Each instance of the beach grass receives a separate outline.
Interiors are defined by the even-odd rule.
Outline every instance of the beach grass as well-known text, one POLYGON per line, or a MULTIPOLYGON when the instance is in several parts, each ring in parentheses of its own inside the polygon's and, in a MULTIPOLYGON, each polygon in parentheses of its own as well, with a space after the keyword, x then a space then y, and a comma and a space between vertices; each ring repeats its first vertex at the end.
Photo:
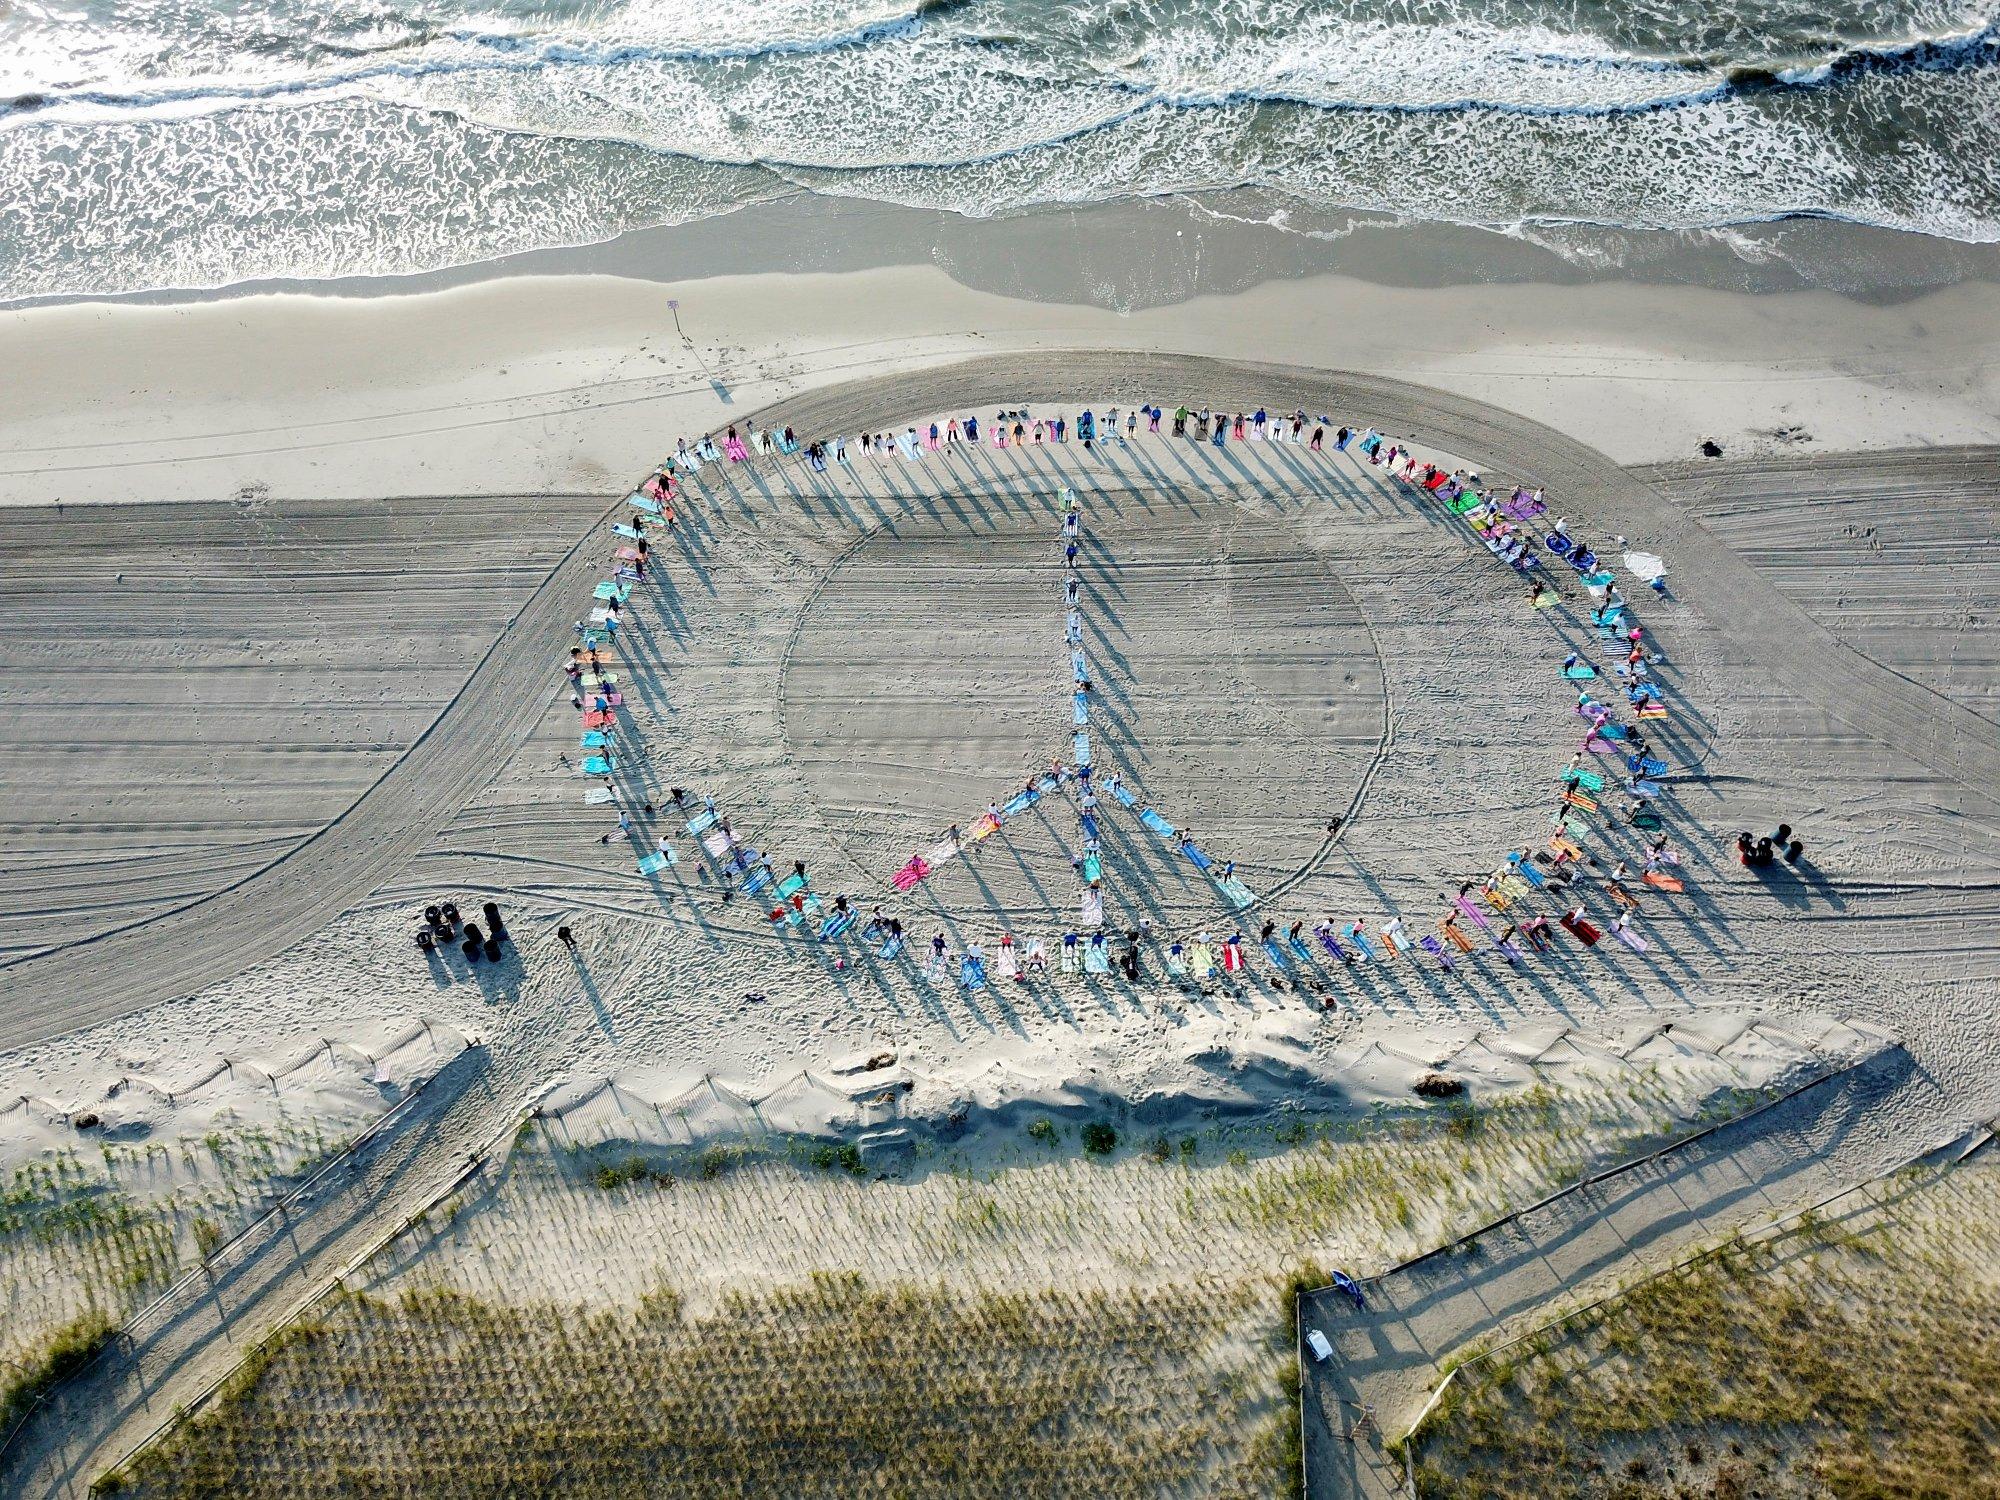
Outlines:
POLYGON ((1723 1247, 1509 1349, 1468 1361, 1412 1444, 1421 1495, 1428 1500, 1578 1500, 1598 1496, 1834 1497, 1838 1500, 2000 1496, 1993 1458, 2000 1444, 2000 1168, 1973 1166, 1924 1184, 1891 1183, 1882 1206, 1805 1215, 1775 1238, 1723 1247))

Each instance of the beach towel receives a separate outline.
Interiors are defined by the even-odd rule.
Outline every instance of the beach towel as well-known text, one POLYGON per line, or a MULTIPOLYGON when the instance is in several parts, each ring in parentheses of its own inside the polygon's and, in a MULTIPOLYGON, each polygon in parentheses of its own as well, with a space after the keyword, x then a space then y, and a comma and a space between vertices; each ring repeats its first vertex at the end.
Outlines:
POLYGON ((1039 801, 1041 794, 1037 790, 1026 789, 1016 794, 1002 807, 1002 817, 1011 817, 1026 810, 1039 801))
POLYGON ((1150 807, 1140 813, 1141 824, 1157 835, 1164 837, 1173 837, 1176 831, 1173 825, 1150 807))
POLYGON ((690 835, 700 835, 718 823, 718 815, 712 810, 703 810, 686 821, 685 828, 690 835))
POLYGON ((778 885, 776 894, 780 897, 787 898, 806 889, 807 882, 804 876, 795 872, 786 876, 778 885))
POLYGON ((1190 951, 1190 970, 1197 978, 1206 978, 1215 972, 1214 957, 1212 947, 1205 943, 1197 943, 1190 951))
POLYGON ((892 880, 894 887, 900 892, 908 892, 929 873, 930 868, 921 857, 914 857, 905 866, 898 870, 892 880))
POLYGON ((1087 889, 1080 894, 1080 925, 1091 927, 1101 926, 1103 919, 1103 901, 1101 892, 1087 889))
POLYGON ((1598 571, 1583 575, 1581 579, 1585 586, 1591 588, 1605 588, 1615 582, 1615 575, 1609 572, 1598 571))
POLYGON ((1073 694, 1072 718, 1074 726, 1082 726, 1088 723, 1087 695, 1080 693, 1073 694))
POLYGON ((968 954, 962 957, 960 965, 960 982, 962 987, 968 991, 977 991, 985 988, 987 981, 985 969, 981 960, 968 954))
POLYGON ((1526 955, 1512 940, 1502 939, 1496 939, 1495 945, 1514 965, 1519 966, 1524 960, 1526 955))
POLYGON ((652 874, 671 865, 673 861, 669 853, 655 852, 639 858, 637 862, 637 872, 643 876, 652 874))
POLYGON ((1074 741, 1074 758, 1079 766, 1091 766, 1091 749, 1088 730, 1075 732, 1074 741))
POLYGON ((719 859, 728 853, 734 842, 732 834, 716 826, 700 838, 700 844, 712 856, 719 859))
POLYGON ((1686 888, 1683 879, 1658 871, 1645 871, 1641 877, 1642 884, 1669 893, 1680 893, 1686 888))
POLYGON ((580 736, 580 748, 587 749, 603 749, 608 748, 613 744, 611 736, 602 730, 592 730, 584 733, 580 736))
POLYGON ((1640 719, 1649 721, 1666 719, 1669 715, 1667 710, 1663 705, 1652 703, 1638 709, 1636 717, 1640 719))
POLYGON ((1083 878, 1088 882, 1094 884, 1102 880, 1102 866, 1099 856, 1092 852, 1084 857, 1082 868, 1083 878))
POLYGON ((919 856, 920 860, 928 867, 926 872, 958 856, 960 849, 949 837, 939 841, 919 856))
POLYGON ((1166 970, 1170 977, 1182 979, 1188 976, 1188 963, 1183 951, 1176 945, 1169 949, 1165 960, 1166 970))
POLYGON ((578 686, 583 689, 607 689, 613 687, 619 680, 617 674, 613 673, 590 674, 586 673, 577 678, 578 686))
POLYGON ((644 534, 641 530, 621 523, 614 523, 612 528, 615 534, 621 537, 636 541, 643 538, 644 534))
POLYGON ((1594 946, 1601 938, 1601 931, 1586 919, 1573 913, 1564 913, 1560 919, 1562 926, 1586 946, 1594 946))
POLYGON ((1666 565, 1658 555, 1640 551, 1628 551, 1623 554, 1623 564, 1634 576, 1649 584, 1656 578, 1663 577, 1666 571, 1666 565))
POLYGON ((1614 925, 1611 931, 1613 936, 1635 952, 1646 952, 1649 947, 1647 941, 1625 928, 1614 925))
POLYGON ((1453 898, 1453 905, 1482 929, 1490 929, 1486 916, 1463 893, 1453 898))
POLYGON ((1437 938, 1427 934, 1418 939, 1419 946, 1438 961, 1441 967, 1447 972, 1453 971, 1455 966, 1454 961, 1437 938))
POLYGON ((1224 944, 1222 950, 1222 969, 1225 974, 1239 973, 1246 969, 1247 961, 1240 942, 1231 941, 1224 944))
POLYGON ((745 873, 741 888, 745 894, 756 894, 772 884, 772 873, 768 867, 761 864, 745 873))
POLYGON ((1079 650, 1071 652, 1073 675, 1074 679, 1079 682, 1087 680, 1088 675, 1087 664, 1083 652, 1079 650))
POLYGON ((1108 946, 1101 942, 1092 942, 1084 949, 1084 973, 1094 975, 1108 975, 1110 971, 1108 946))
POLYGON ((1585 792, 1570 787, 1561 794, 1561 801, 1582 811, 1589 812, 1597 811, 1599 804, 1585 792))
POLYGON ((1081 830, 1085 839, 1094 844, 1098 842, 1100 838, 1099 828, 1094 815, 1087 812, 1080 815, 1080 822, 1081 830))
POLYGON ((635 509, 646 514, 657 515, 662 515, 662 508, 660 504, 652 499, 640 493, 634 493, 628 497, 628 503, 635 509))
POLYGON ((592 622, 598 624, 605 624, 614 618, 612 611, 607 608, 600 607, 592 611, 589 617, 592 622))
POLYGON ((1251 905, 1255 899, 1254 893, 1239 879, 1232 877, 1220 883, 1219 888, 1233 909, 1242 910, 1251 905))
POLYGON ((1545 888, 1547 883, 1546 878, 1527 859, 1513 862, 1517 877, 1533 888, 1545 888))
POLYGON ((1532 602, 1534 607, 1538 609, 1545 609, 1557 606, 1561 601, 1559 596, 1551 592, 1545 592, 1536 596, 1532 602))
POLYGON ((948 955, 937 952, 924 966, 923 975, 927 982, 935 986, 943 983, 947 971, 948 955))
POLYGON ((1579 663, 1564 668, 1563 673, 1564 677, 1571 680, 1586 680, 1594 678, 1598 675, 1596 668, 1584 663, 1579 663))
POLYGON ((641 555, 635 547, 625 546, 614 549, 613 558, 624 563, 637 560, 641 555))
POLYGON ((891 934, 877 951, 877 958, 883 960, 892 960, 899 956, 903 948, 904 941, 900 934, 891 934))
POLYGON ((780 433, 775 435, 775 441, 780 452, 786 454, 797 454, 800 444, 796 438, 780 433))
POLYGON ((1604 783, 1604 778, 1601 774, 1584 770, 1580 768, 1572 768, 1565 771, 1564 776, 1565 781, 1592 791, 1602 790, 1604 783))
POLYGON ((1288 935, 1286 942, 1289 951, 1292 955, 1300 960, 1309 963, 1314 959, 1310 946, 1300 939, 1288 935))
POLYGON ((1205 872, 1211 868, 1212 860, 1193 842, 1184 840, 1181 845, 1182 852, 1201 870, 1205 872))
POLYGON ((618 794, 610 787, 595 787, 585 792, 583 801, 586 806, 597 806, 615 803, 618 794))
POLYGON ((1000 827, 1000 820, 989 813, 981 816, 972 826, 971 830, 963 839, 963 843, 975 843, 993 834, 1000 827))
POLYGON ((817 938, 823 942, 840 936, 853 926, 857 915, 850 909, 845 911, 837 910, 826 918, 820 925, 817 938))
POLYGON ((609 600, 616 599, 622 603, 630 593, 629 587, 609 582, 600 582, 594 588, 593 597, 600 600, 609 600))
POLYGON ((582 774, 599 776, 610 775, 614 768, 614 762, 611 757, 603 755, 595 755, 585 758, 582 767, 582 774))
POLYGON ((1667 773, 1669 767, 1666 762, 1650 756, 1636 755, 1625 758, 1628 769, 1637 774, 1656 775, 1667 773))

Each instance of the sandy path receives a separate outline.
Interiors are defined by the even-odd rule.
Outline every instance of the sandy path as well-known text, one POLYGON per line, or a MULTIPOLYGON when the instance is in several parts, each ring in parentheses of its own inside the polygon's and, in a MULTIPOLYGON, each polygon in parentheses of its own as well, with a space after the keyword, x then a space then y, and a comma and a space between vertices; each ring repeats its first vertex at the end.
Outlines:
POLYGON ((553 566, 603 499, 480 497, 458 500, 270 503, 248 496, 232 504, 169 507, 111 504, 50 510, 0 509, 0 691, 9 706, 0 734, 0 961, 77 942, 198 900, 250 874, 341 813, 418 737, 510 616, 553 566), (57 764, 62 792, 48 795, 48 775, 57 764))
MULTIPOLYGON (((287 948, 351 906, 404 861, 496 771, 545 710, 548 652, 570 621, 601 561, 595 548, 572 543, 527 599, 505 619, 497 638, 468 650, 476 664, 443 709, 357 798, 320 827, 259 866, 232 872, 232 883, 151 916, 142 915, 69 945, 15 959, 4 967, 4 1000, 0 1000, 0 1047, 12 1047, 130 1011, 162 998, 191 993, 287 948)), ((207 765, 206 747, 171 747, 169 765, 207 765)), ((127 875, 132 884, 145 885, 149 873, 140 867, 127 875)), ((229 728, 232 740, 246 726, 229 728)))
POLYGON ((1635 471, 1724 540, 1778 587, 1859 652, 1992 721, 2000 722, 2000 634, 1993 631, 2000 592, 2000 447, 1972 447, 1906 451, 1895 455, 1830 454, 1658 465, 1635 471))

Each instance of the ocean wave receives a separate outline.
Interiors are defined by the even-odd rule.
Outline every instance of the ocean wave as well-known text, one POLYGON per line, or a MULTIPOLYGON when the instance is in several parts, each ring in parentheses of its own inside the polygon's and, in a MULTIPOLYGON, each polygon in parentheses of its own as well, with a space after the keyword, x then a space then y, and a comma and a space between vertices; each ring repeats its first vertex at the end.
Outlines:
MULTIPOLYGON (((1974 29, 1889 43, 1850 46, 1810 65, 1778 65, 1697 58, 1655 58, 1490 44, 1485 57, 1529 66, 1533 82, 1547 82, 1551 71, 1589 77, 1646 77, 1678 80, 1685 85, 1618 98, 1533 99, 1465 90, 1433 98, 1368 96, 1280 84, 1180 90, 1154 79, 1089 72, 1068 81, 1077 87, 1121 91, 1139 108, 1209 109, 1244 104, 1287 104, 1331 112, 1509 114, 1549 117, 1636 114, 1709 104, 1737 94, 1831 87, 1867 75, 2000 69, 2000 16, 1974 29)), ((552 40, 511 33, 450 31, 441 38, 458 49, 452 56, 375 62, 292 77, 236 82, 202 81, 125 90, 89 87, 37 90, 0 102, 0 127, 55 118, 161 111, 183 114, 367 91, 375 85, 477 81, 484 75, 561 75, 572 69, 606 74, 641 66, 762 63, 869 52, 881 45, 920 37, 934 20, 963 8, 966 0, 922 0, 912 9, 829 34, 693 47, 552 40)), ((1436 58, 1449 33, 1417 34, 1411 50, 1436 58)), ((945 45, 991 49, 992 38, 945 36, 945 45)), ((1396 83, 1416 93, 1426 82, 1422 71, 1397 73, 1396 83)), ((510 128, 535 130, 536 122, 519 118, 510 128)), ((944 165, 934 159, 908 165, 944 165)))

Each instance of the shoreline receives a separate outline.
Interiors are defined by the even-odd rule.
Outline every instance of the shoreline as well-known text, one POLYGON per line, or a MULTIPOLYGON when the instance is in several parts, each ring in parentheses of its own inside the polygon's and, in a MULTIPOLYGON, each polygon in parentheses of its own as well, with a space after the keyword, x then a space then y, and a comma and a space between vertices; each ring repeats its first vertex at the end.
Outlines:
POLYGON ((1368 209, 1329 210, 1259 189, 1238 188, 1032 209, 986 217, 820 194, 803 189, 684 223, 623 231, 602 241, 539 247, 422 271, 318 278, 257 277, 216 285, 0 298, 0 315, 51 308, 188 306, 285 294, 347 299, 414 296, 524 277, 615 277, 659 284, 682 284, 745 274, 817 274, 932 264, 969 289, 1025 299, 1135 311, 1326 274, 1405 289, 1520 283, 1674 285, 1762 294, 1819 288, 1869 304, 1895 303, 1968 280, 2000 284, 2000 243, 1981 244, 1809 214, 1687 231, 1554 221, 1495 228, 1444 220, 1410 220, 1368 209))
MULTIPOLYGON (((690 438, 832 383, 1004 354, 1092 348, 1357 372, 1447 388, 1559 429, 1626 465, 1695 458, 1708 440, 1729 456, 2000 442, 2000 300, 1985 281, 1958 282, 1891 304, 1872 304, 1821 289, 1757 293, 1630 281, 1481 283, 1393 288, 1330 272, 1129 311, 976 290, 940 266, 891 266, 838 272, 755 273, 673 284, 607 275, 519 276, 392 298, 265 294, 164 306, 85 304, 0 313, 0 360, 32 374, 12 401, 0 505, 612 493, 690 438)), ((1152 393, 1166 405, 1204 399, 1193 389, 1152 393)), ((883 411, 877 424, 927 414, 883 411)), ((1018 262, 1042 265, 1031 242, 1018 262)))

